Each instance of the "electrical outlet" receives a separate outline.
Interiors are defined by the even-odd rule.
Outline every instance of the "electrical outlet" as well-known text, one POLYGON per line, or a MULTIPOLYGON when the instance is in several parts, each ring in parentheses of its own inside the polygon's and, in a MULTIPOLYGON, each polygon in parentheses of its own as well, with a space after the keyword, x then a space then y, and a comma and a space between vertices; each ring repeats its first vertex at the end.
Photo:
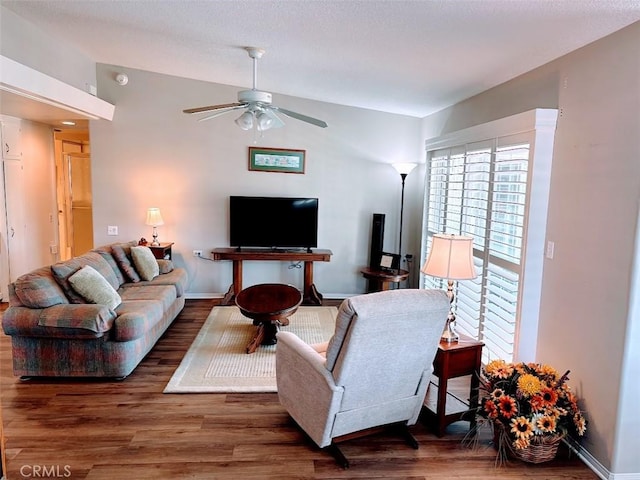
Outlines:
POLYGON ((202 250, 193 250, 193 256, 198 257, 202 257, 202 250))
POLYGON ((118 235, 118 226, 108 226, 107 229, 107 235, 113 236, 118 235))
POLYGON ((546 258, 551 259, 555 258, 554 257, 554 255, 555 243, 552 241, 548 241, 547 243, 546 254, 546 258))

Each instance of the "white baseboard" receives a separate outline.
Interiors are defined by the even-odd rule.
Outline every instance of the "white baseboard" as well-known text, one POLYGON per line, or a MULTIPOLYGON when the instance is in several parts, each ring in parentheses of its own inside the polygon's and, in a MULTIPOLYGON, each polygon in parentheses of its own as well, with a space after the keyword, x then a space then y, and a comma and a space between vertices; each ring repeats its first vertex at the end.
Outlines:
POLYGON ((567 437, 564 441, 573 452, 597 475, 604 480, 640 480, 640 473, 612 473, 606 468, 594 457, 576 441, 567 437))

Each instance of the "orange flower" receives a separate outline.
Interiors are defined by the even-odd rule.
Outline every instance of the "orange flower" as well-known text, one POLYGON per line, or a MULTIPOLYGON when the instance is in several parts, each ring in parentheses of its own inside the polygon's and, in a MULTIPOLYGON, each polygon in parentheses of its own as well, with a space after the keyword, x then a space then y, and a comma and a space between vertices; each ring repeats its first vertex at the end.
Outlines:
POLYGON ((530 398, 529 403, 530 403, 531 409, 533 412, 537 412, 541 411, 544 407, 545 405, 543 397, 540 395, 535 395, 530 398))
POLYGON ((497 418, 498 414, 498 410, 495 403, 491 400, 487 399, 484 404, 484 409, 488 416, 488 417, 493 419, 497 418))
POLYGON ((499 404, 498 406, 500 414, 506 418, 510 418, 517 413, 517 403, 514 398, 504 395, 499 399, 499 404))
POLYGON ((556 404, 558 399, 558 395, 556 391, 549 387, 545 387, 541 389, 541 394, 543 401, 544 406, 548 407, 552 407, 556 404))

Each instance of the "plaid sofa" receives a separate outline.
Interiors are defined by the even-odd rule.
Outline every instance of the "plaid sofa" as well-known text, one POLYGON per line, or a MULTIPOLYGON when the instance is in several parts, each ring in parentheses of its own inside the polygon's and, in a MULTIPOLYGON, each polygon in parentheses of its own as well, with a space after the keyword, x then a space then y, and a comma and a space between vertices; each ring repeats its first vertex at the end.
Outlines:
POLYGON ((136 242, 103 246, 69 260, 37 269, 20 277, 9 286, 9 305, 2 318, 2 328, 12 339, 13 375, 24 377, 40 376, 103 377, 123 378, 129 375, 151 349, 182 309, 185 302, 184 295, 188 279, 184 268, 174 268, 170 260, 158 260, 160 274, 147 281, 141 279, 131 258, 130 249, 136 242), (96 270, 119 294, 121 302, 116 308, 88 302, 75 291, 68 279, 86 264, 96 270))

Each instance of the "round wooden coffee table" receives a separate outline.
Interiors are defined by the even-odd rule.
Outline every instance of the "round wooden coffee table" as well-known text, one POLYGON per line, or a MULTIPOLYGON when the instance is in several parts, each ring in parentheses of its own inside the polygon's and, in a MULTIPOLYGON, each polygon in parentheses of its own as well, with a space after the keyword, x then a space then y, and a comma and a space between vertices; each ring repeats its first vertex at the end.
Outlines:
POLYGON ((289 325, 288 317, 295 313, 302 301, 302 293, 292 285, 274 284, 257 284, 242 290, 236 297, 235 302, 243 315, 253 320, 253 324, 257 326, 256 335, 246 348, 247 354, 255 352, 259 345, 272 345, 277 343, 276 334, 280 325, 289 325))

